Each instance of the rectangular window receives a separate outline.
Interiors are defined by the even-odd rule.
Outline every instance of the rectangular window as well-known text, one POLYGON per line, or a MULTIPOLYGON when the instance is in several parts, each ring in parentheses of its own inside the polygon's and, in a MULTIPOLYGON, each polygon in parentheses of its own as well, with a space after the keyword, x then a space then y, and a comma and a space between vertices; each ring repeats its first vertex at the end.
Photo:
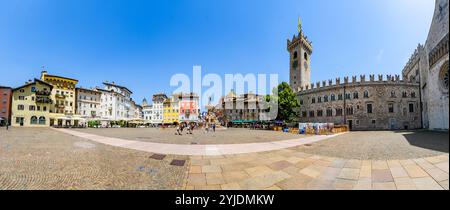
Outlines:
POLYGON ((303 118, 307 117, 307 113, 306 112, 302 112, 302 117, 305 117, 303 118))
POLYGON ((388 112, 390 113, 394 113, 394 104, 390 103, 389 105, 388 103, 388 112))
POLYGON ((342 116, 343 114, 343 110, 341 109, 336 109, 336 116, 342 116))
POLYGON ((328 113, 326 113, 327 117, 331 117, 333 114, 333 113, 332 109, 327 109, 327 111, 326 112, 328 113))
POLYGON ((30 105, 29 108, 30 111, 35 111, 36 107, 34 105, 30 105))
POLYGON ((322 110, 318 110, 317 112, 317 116, 320 117, 324 116, 323 115, 323 111, 322 110))
POLYGON ((25 96, 19 96, 19 100, 25 100, 25 96))
POLYGON ((414 112, 414 104, 410 103, 409 106, 409 112, 412 113, 414 112))
POLYGON ((373 112, 372 108, 372 104, 367 104, 367 113, 372 114, 373 112))
POLYGON ((18 110, 24 110, 24 105, 18 105, 18 110))
POLYGON ((41 109, 41 107, 39 106, 37 106, 37 111, 40 111, 41 109))

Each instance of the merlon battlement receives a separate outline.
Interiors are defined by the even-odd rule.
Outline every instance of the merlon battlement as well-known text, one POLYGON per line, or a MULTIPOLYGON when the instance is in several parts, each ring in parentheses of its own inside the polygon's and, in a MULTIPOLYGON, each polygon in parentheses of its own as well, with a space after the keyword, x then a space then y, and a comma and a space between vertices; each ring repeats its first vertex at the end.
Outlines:
POLYGON ((344 77, 342 81, 339 77, 335 79, 335 83, 331 80, 313 83, 304 87, 299 87, 297 91, 299 92, 309 90, 313 90, 347 85, 355 85, 368 84, 366 85, 375 84, 387 84, 391 83, 404 84, 418 84, 419 81, 414 77, 407 78, 403 77, 402 79, 400 75, 389 75, 383 76, 385 75, 379 74, 376 79, 375 74, 371 74, 368 78, 370 80, 366 80, 366 75, 360 75, 358 81, 358 76, 344 77))

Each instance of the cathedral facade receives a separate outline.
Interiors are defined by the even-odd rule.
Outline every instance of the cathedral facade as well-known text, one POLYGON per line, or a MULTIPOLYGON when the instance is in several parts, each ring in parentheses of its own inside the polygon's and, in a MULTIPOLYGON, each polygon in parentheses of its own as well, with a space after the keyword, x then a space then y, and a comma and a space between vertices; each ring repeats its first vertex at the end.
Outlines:
POLYGON ((418 79, 420 82, 421 104, 422 108, 423 128, 434 130, 449 130, 449 0, 436 0, 435 11, 428 37, 424 45, 420 44, 415 51, 406 65, 402 73, 405 77, 418 79))

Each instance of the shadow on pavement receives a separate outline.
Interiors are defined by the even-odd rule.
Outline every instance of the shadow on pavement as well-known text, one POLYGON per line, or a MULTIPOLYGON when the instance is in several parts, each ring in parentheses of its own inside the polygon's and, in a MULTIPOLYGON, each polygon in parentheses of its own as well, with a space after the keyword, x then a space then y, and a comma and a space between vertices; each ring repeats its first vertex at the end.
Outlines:
POLYGON ((411 131, 406 133, 402 132, 404 136, 409 143, 414 146, 436 151, 447 153, 449 153, 449 133, 447 132, 443 132, 423 131, 411 131))

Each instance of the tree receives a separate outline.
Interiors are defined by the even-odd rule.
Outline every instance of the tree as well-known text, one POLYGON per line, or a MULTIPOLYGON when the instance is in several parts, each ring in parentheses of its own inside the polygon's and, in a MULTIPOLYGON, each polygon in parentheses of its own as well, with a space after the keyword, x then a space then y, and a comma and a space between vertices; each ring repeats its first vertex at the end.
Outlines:
MULTIPOLYGON (((273 95, 265 97, 267 98, 265 99, 269 102, 272 98, 271 103, 277 103, 278 105, 278 114, 276 120, 280 120, 288 122, 288 123, 294 121, 297 117, 296 108, 297 110, 300 106, 299 102, 298 102, 296 94, 293 91, 288 83, 284 82, 280 84, 273 90, 273 95), (276 91, 278 91, 277 95, 276 91)), ((273 104, 268 106, 271 108, 274 107, 273 104)))

